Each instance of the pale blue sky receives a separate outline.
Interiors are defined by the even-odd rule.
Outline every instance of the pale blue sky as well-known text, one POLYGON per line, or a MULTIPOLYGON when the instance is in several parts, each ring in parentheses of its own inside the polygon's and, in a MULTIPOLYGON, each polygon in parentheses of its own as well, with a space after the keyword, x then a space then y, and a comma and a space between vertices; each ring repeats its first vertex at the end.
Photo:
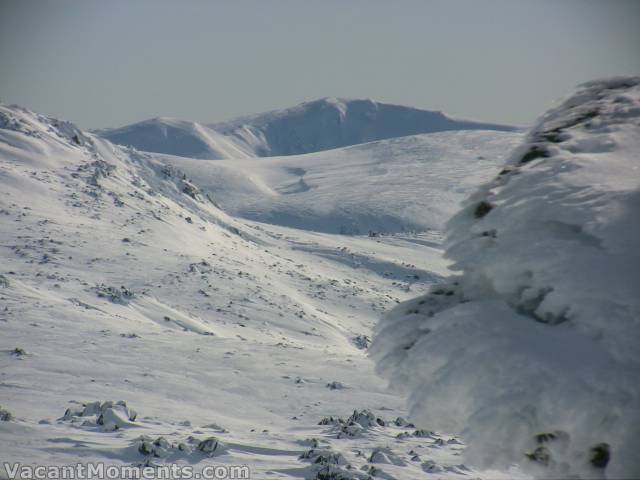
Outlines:
POLYGON ((368 97, 382 101, 444 111, 453 115, 491 121, 528 124, 556 98, 570 92, 577 83, 604 75, 640 73, 640 1, 598 0, 411 1, 337 0, 308 1, 298 0, 169 1, 155 0, 122 1, 60 0, 56 1, 0 0, 0 102, 20 104, 37 111, 73 121, 86 128, 116 126, 159 115, 211 122, 282 107, 325 96, 368 97))

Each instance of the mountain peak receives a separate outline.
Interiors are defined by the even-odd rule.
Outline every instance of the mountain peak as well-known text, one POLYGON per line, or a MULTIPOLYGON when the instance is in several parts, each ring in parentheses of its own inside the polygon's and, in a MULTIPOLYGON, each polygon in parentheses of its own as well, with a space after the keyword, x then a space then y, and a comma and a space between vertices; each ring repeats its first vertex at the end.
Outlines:
POLYGON ((209 125, 214 129, 252 147, 258 156, 278 156, 309 153, 390 138, 452 130, 489 130, 512 131, 517 129, 510 126, 455 119, 448 117, 439 111, 423 110, 411 107, 382 103, 369 98, 352 98, 324 97, 316 100, 304 102, 292 107, 239 118, 230 121, 209 125))
POLYGON ((188 157, 216 159, 223 158, 282 156, 309 153, 397 137, 454 130, 485 130, 514 131, 515 127, 450 118, 441 112, 384 103, 368 98, 321 97, 287 108, 241 117, 228 121, 206 125, 190 121, 161 116, 116 129, 100 130, 98 134, 116 143, 130 145, 142 150, 188 157))

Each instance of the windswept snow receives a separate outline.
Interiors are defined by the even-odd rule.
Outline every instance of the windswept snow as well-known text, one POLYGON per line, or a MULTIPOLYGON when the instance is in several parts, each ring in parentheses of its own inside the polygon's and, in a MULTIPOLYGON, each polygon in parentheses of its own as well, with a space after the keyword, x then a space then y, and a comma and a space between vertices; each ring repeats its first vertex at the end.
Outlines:
POLYGON ((238 217, 284 226, 329 233, 358 234, 441 230, 446 220, 459 209, 459 205, 479 184, 495 176, 504 162, 505 156, 522 138, 517 132, 459 131, 405 137, 304 155, 254 159, 203 162, 174 157, 156 156, 160 160, 183 170, 194 180, 202 191, 209 193, 226 212, 238 217))
POLYGON ((371 349, 380 369, 396 387, 407 388, 412 417, 418 424, 461 434, 470 443, 465 456, 479 465, 501 467, 515 461, 527 463, 537 476, 557 478, 578 475, 585 477, 638 478, 640 467, 637 453, 640 440, 640 262, 638 213, 640 208, 640 78, 613 78, 584 84, 578 92, 544 115, 512 156, 501 173, 467 201, 464 209, 449 222, 445 251, 459 274, 432 288, 429 294, 401 305, 382 321, 371 349))
POLYGON ((120 147, 65 123, 15 107, 0 107, 0 326, 0 449, 3 461, 57 465, 100 461, 112 465, 193 465, 197 471, 208 465, 249 465, 252 478, 361 479, 477 476, 508 477, 507 473, 472 470, 460 460, 464 441, 446 433, 418 429, 406 421, 402 398, 388 390, 374 372, 366 351, 376 317, 401 301, 422 293, 448 272, 437 232, 368 237, 317 233, 233 218, 217 207, 219 193, 199 189, 199 180, 151 155, 120 147))
POLYGON ((396 137, 453 130, 478 130, 515 131, 513 126, 485 123, 451 118, 438 111, 429 111, 366 100, 326 98, 303 103, 294 107, 204 126, 199 123, 162 118, 149 120, 115 129, 103 129, 97 133, 115 143, 134 147, 139 150, 189 157, 213 159, 280 156, 303 154, 396 137))

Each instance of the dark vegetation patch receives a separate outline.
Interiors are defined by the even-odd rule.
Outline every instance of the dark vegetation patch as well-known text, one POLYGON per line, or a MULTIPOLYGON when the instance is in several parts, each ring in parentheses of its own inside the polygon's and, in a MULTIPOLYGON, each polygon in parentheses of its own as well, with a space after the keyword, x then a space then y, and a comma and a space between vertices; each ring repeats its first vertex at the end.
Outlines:
POLYGON ((474 211, 474 216, 477 218, 482 218, 486 216, 486 215, 495 207, 486 201, 481 201, 476 207, 474 211))
POLYGON ((595 468, 604 469, 608 465, 610 458, 610 446, 606 443, 601 443, 596 445, 591 449, 590 454, 590 462, 595 468))

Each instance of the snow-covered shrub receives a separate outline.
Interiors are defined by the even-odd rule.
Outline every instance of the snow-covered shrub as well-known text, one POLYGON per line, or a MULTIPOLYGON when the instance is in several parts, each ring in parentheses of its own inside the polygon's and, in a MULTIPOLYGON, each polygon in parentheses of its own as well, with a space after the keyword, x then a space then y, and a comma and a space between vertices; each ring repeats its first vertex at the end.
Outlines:
POLYGON ((480 189, 448 224, 446 252, 457 272, 446 285, 434 287, 428 295, 400 305, 380 323, 371 351, 381 373, 390 378, 392 386, 407 388, 412 416, 420 426, 463 434, 469 445, 466 453, 470 460, 488 467, 517 462, 531 465, 537 476, 598 476, 623 477, 640 477, 640 380, 640 152, 640 77, 607 79, 591 82, 542 117, 496 179, 480 189))
POLYGON ((90 141, 79 128, 72 123, 67 121, 51 118, 53 119, 47 119, 43 117, 41 118, 46 121, 48 120, 51 126, 51 131, 66 141, 76 145, 82 146, 88 144, 90 141))
POLYGON ((338 381, 333 381, 326 384, 326 387, 331 390, 340 390, 345 388, 344 384, 338 381))
POLYGON ((96 187, 100 187, 100 180, 109 177, 116 169, 115 165, 110 164, 102 160, 97 160, 84 167, 87 169, 91 169, 91 176, 86 180, 89 184, 96 187))
POLYGON ((19 347, 15 347, 11 352, 11 356, 12 355, 19 358, 24 356, 28 354, 27 353, 23 348, 19 347))
POLYGON ((118 289, 118 288, 102 284, 94 287, 94 291, 97 293, 98 297, 104 298, 108 298, 111 302, 120 304, 125 305, 131 300, 135 297, 135 293, 126 287, 122 286, 118 289))
POLYGON ((13 418, 13 416, 8 410, 4 409, 0 404, 0 421, 11 421, 13 418))

